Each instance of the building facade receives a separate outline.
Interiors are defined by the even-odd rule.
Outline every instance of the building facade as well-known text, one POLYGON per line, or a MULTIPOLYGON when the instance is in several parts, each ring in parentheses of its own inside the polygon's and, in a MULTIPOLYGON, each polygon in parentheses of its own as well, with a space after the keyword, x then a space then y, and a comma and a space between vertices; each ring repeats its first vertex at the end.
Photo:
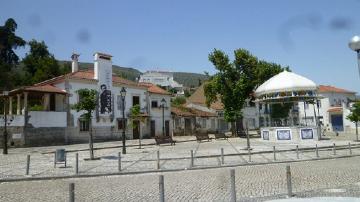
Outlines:
POLYGON ((79 70, 78 65, 78 54, 72 55, 72 72, 34 85, 20 88, 10 91, 8 113, 11 121, 8 127, 10 132, 9 144, 23 146, 60 144, 88 142, 89 125, 83 117, 84 111, 78 112, 71 107, 81 99, 76 91, 83 89, 92 89, 97 91, 98 106, 92 116, 91 123, 95 141, 114 140, 120 140, 123 128, 126 128, 126 138, 131 139, 146 138, 163 135, 162 131, 159 110, 151 108, 151 100, 157 99, 165 99, 169 106, 164 108, 164 116, 161 115, 167 125, 168 134, 171 135, 172 126, 170 113, 170 95, 164 90, 152 84, 146 85, 121 78, 112 74, 112 56, 101 53, 94 53, 94 68, 90 70, 79 70), (131 117, 130 111, 133 106, 139 106, 142 118, 137 120, 131 117), (121 98, 120 91, 123 87, 127 90, 124 103, 121 98), (122 109, 125 113, 125 125, 123 124, 122 109))
POLYGON ((174 89, 178 92, 175 94, 179 96, 184 95, 184 88, 182 84, 180 84, 174 80, 173 74, 172 72, 154 71, 148 71, 141 75, 140 74, 139 82, 150 83, 157 85, 158 85, 167 89, 174 89))

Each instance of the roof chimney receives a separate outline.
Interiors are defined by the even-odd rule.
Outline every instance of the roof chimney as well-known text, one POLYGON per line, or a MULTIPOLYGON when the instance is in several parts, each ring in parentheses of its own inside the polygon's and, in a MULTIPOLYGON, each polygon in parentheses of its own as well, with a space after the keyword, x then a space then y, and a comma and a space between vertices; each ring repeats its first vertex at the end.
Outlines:
POLYGON ((112 56, 111 55, 97 52, 94 55, 94 79, 98 80, 100 80, 98 81, 107 79, 108 80, 112 78, 112 59, 111 61, 112 56))
POLYGON ((80 55, 79 54, 73 53, 71 57, 72 61, 72 72, 75 72, 79 70, 78 65, 78 59, 80 55))

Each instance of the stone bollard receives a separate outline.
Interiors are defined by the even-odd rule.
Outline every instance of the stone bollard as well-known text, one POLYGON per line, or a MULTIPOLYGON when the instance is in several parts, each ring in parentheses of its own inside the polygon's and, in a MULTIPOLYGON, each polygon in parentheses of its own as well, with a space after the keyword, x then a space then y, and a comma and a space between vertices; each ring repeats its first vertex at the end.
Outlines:
POLYGON ((160 202, 164 202, 165 200, 164 185, 164 177, 165 176, 161 175, 159 177, 159 192, 160 202))
POLYGON ((249 162, 251 162, 252 161, 251 156, 251 151, 249 147, 248 149, 248 154, 249 162))
POLYGON ((296 154, 298 160, 299 158, 299 147, 300 146, 296 145, 296 154))
POLYGON ((232 202, 236 202, 236 194, 235 179, 235 169, 231 169, 230 172, 230 182, 231 188, 230 193, 231 191, 231 196, 230 201, 232 202))
POLYGON ((291 176, 290 165, 287 165, 286 168, 286 173, 287 189, 287 194, 289 198, 292 197, 293 193, 292 195, 292 185, 291 176))
POLYGON ((27 159, 26 170, 26 175, 29 175, 30 165, 30 155, 27 155, 27 159))
POLYGON ((349 151, 349 155, 352 155, 352 151, 351 144, 349 141, 348 145, 349 151))
POLYGON ((159 171, 160 167, 160 152, 158 149, 157 154, 157 168, 159 171))
POLYGON ((75 202, 75 184, 74 183, 70 183, 69 186, 69 202, 75 202))
POLYGON ((336 146, 334 142, 333 145, 333 155, 336 155, 336 146))
POLYGON ((193 168, 194 166, 194 154, 192 149, 191 152, 191 157, 190 168, 193 168))
POLYGON ((317 143, 316 146, 315 150, 316 154, 316 157, 319 158, 319 153, 317 143))
POLYGON ((122 168, 120 167, 122 167, 121 164, 121 152, 118 152, 118 172, 120 172, 122 168))
POLYGON ((224 150, 225 149, 221 148, 221 165, 225 164, 224 163, 224 150))
POLYGON ((276 148, 277 147, 273 146, 273 153, 274 161, 276 161, 276 148))
POLYGON ((75 156, 75 173, 76 175, 79 174, 79 170, 78 157, 78 153, 76 153, 75 156))

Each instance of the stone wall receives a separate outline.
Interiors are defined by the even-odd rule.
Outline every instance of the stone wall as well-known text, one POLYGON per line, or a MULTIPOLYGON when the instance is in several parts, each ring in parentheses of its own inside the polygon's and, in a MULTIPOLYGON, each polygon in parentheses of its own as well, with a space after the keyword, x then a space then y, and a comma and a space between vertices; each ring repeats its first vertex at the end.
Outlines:
POLYGON ((44 127, 40 128, 26 128, 25 135, 25 146, 41 146, 60 145, 64 145, 65 143, 65 130, 67 130, 63 127, 52 127, 46 128, 48 127, 44 127))

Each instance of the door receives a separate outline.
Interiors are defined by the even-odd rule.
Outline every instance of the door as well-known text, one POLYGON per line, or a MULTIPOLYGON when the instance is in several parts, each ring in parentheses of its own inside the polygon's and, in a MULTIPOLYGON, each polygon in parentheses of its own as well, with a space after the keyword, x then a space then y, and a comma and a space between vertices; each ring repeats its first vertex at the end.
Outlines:
POLYGON ((155 120, 151 120, 150 127, 151 137, 155 137, 155 120))
POLYGON ((191 119, 187 118, 185 118, 185 135, 191 135, 192 134, 191 125, 191 119))
POLYGON ((170 136, 170 122, 171 121, 167 120, 165 122, 165 134, 166 136, 170 136))
POLYGON ((134 120, 133 123, 133 139, 139 139, 140 137, 140 121, 136 120, 134 120))
POLYGON ((50 94, 50 107, 49 105, 50 109, 48 110, 52 111, 56 111, 56 99, 55 94, 50 94))
POLYGON ((342 131, 344 130, 343 125, 343 119, 342 115, 331 115, 331 120, 333 131, 342 131))

